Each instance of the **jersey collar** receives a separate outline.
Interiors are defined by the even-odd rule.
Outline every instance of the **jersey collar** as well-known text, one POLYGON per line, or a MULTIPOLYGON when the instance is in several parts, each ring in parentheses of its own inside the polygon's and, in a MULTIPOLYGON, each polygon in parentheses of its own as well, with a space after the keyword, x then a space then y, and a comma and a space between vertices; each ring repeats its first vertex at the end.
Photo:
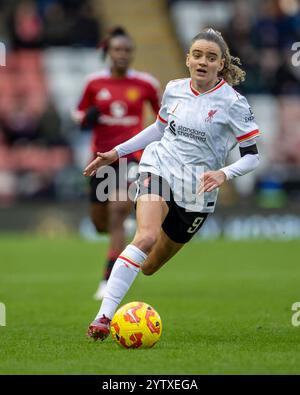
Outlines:
POLYGON ((211 93, 216 90, 220 88, 220 87, 226 83, 227 82, 223 79, 215 86, 209 90, 205 92, 201 93, 195 90, 192 86, 191 79, 190 80, 190 88, 194 95, 196 96, 200 96, 205 95, 211 93))
MULTIPOLYGON (((111 78, 112 74, 111 73, 111 69, 109 67, 105 67, 102 71, 103 75, 107 77, 111 78)), ((135 74, 135 70, 130 68, 131 69, 128 69, 124 77, 124 78, 133 77, 135 74)))

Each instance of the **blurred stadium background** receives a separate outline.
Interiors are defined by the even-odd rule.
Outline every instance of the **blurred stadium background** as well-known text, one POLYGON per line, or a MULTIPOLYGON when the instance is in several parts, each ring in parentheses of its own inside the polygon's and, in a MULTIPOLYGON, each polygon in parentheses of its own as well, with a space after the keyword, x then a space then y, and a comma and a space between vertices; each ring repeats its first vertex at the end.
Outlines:
MULTIPOLYGON (((190 0, 68 0, 4 1, 0 3, 0 40, 6 46, 6 65, 0 67, 0 232, 28 232, 45 235, 65 235, 78 233, 89 239, 98 238, 88 218, 88 183, 81 173, 89 158, 89 132, 80 132, 69 115, 77 104, 87 74, 104 66, 100 54, 96 48, 108 29, 116 25, 123 25, 136 40, 137 50, 134 67, 151 73, 160 80, 163 89, 168 80, 188 75, 184 65, 185 54, 191 38, 207 25, 223 32, 234 55, 240 57, 248 79, 237 89, 248 97, 263 135, 259 144, 261 155, 261 165, 258 171, 227 184, 222 190, 216 214, 206 224, 200 238, 217 238, 223 236, 234 239, 252 238, 295 239, 300 237, 300 67, 292 64, 292 44, 300 41, 300 0, 239 1, 227 0, 210 1, 190 0)), ((133 231, 134 219, 128 222, 128 230, 133 231)), ((238 156, 238 151, 234 151, 230 160, 238 156)))

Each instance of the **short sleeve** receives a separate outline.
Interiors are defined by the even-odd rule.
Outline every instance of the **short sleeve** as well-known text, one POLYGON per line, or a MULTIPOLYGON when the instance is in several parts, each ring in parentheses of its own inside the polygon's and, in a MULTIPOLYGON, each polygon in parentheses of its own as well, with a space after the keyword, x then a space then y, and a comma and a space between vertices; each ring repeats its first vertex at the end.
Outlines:
POLYGON ((260 135, 260 132, 256 123, 254 115, 248 102, 245 97, 241 96, 235 101, 229 110, 229 125, 231 130, 234 134, 238 143, 249 140, 254 138, 260 135))
POLYGON ((167 124, 168 122, 167 102, 168 100, 168 85, 165 90, 163 95, 160 109, 158 115, 158 120, 164 124, 167 124))

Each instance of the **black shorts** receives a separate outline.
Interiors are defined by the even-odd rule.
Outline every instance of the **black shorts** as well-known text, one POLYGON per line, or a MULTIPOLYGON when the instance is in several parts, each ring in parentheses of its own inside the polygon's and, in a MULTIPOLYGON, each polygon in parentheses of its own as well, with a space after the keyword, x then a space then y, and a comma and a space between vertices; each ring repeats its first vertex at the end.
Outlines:
POLYGON ((184 208, 179 206, 174 199, 173 194, 166 180, 161 177, 151 173, 142 172, 140 175, 137 183, 138 187, 136 199, 140 196, 147 194, 154 194, 163 197, 168 205, 169 211, 162 225, 162 228, 169 238, 175 242, 180 243, 187 243, 197 232, 201 228, 208 216, 208 213, 205 213, 188 211, 184 208))
POLYGON ((130 195, 133 196, 136 194, 136 182, 138 175, 138 161, 131 160, 127 162, 127 168, 121 168, 118 162, 107 167, 102 169, 102 171, 96 175, 90 178, 90 192, 89 194, 90 202, 95 203, 103 203, 107 202, 111 191, 123 189, 127 190, 127 192, 130 187, 130 195))

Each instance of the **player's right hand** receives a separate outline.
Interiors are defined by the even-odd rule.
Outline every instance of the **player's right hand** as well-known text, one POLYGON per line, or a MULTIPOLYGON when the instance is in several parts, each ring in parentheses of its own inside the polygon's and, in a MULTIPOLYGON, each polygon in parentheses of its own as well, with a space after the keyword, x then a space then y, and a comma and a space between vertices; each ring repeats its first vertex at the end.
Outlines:
POLYGON ((103 153, 101 153, 97 152, 97 158, 95 159, 84 169, 83 174, 85 176, 94 176, 96 173, 98 168, 109 165, 114 162, 118 159, 118 154, 117 152, 114 148, 113 150, 103 153))

